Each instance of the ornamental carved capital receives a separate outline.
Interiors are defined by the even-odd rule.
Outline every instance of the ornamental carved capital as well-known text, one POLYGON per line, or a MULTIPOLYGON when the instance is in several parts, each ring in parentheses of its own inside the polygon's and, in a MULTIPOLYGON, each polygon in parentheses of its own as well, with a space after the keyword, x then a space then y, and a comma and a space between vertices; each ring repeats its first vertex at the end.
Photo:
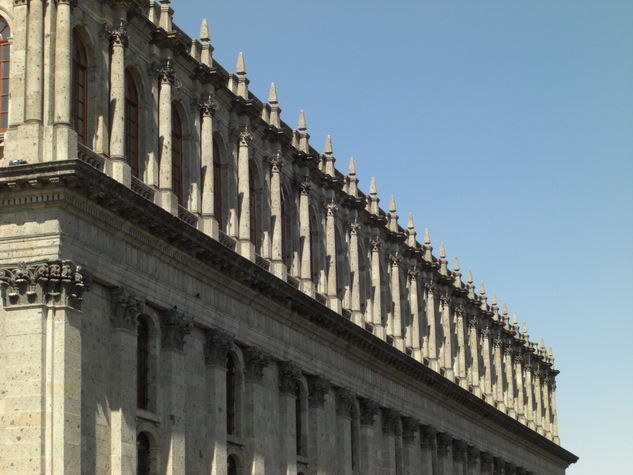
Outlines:
POLYGON ((68 306, 80 310, 83 299, 83 292, 89 288, 90 277, 83 268, 67 260, 53 260, 43 262, 26 264, 22 263, 12 266, 0 267, 0 287, 2 291, 3 303, 5 307, 36 304, 68 306))
POLYGON ((270 160, 271 172, 274 173, 280 174, 283 163, 282 157, 280 152, 276 151, 278 152, 275 152, 270 160))
POLYGON ((416 265, 412 265, 407 271, 407 276, 410 281, 417 281, 418 273, 418 269, 416 265))
POLYGON ((398 252, 396 250, 396 253, 394 254, 389 255, 389 259, 391 263, 392 266, 399 267, 400 263, 401 263, 402 259, 398 252))
POLYGON ((349 389, 340 387, 336 389, 336 412, 337 416, 342 417, 351 417, 354 405, 355 396, 349 389))
POLYGON ((398 423, 400 419, 400 412, 394 409, 388 408, 382 409, 382 429, 384 434, 396 435, 398 431, 398 423))
POLYGON ((360 224, 357 219, 354 219, 353 221, 349 223, 349 230, 352 235, 358 235, 358 234, 360 230, 360 224))
POLYGON ((29 0, 14 0, 14 6, 28 6, 29 2, 29 0))
POLYGON ((170 59, 168 59, 163 63, 156 67, 156 72, 158 76, 160 83, 166 85, 168 84, 172 86, 175 82, 175 70, 170 59))
POLYGON ((297 384, 301 377, 301 372, 300 368, 290 361, 278 361, 279 377, 279 390, 281 394, 295 395, 297 384))
POLYGON ((476 314, 472 314, 468 319, 468 325, 471 330, 476 330, 478 326, 478 320, 476 314))
POLYGON ((480 455, 480 466, 482 471, 488 471, 492 470, 493 466, 493 455, 487 452, 481 452, 480 455))
POLYGON ((309 402, 310 407, 324 408, 325 396, 329 391, 330 387, 329 381, 321 376, 316 375, 308 377, 309 402))
POLYGON ((325 205, 327 216, 331 216, 332 217, 336 216, 336 215, 338 211, 338 207, 334 201, 330 201, 325 205))
POLYGON ((210 118, 214 117, 217 109, 215 102, 211 94, 209 94, 202 97, 198 104, 199 109, 202 117, 210 118))
POLYGON ((308 196, 310 193, 311 187, 310 178, 306 176, 298 185, 299 191, 301 195, 308 196))
POLYGON ((425 449, 431 449, 434 447, 436 440, 436 434, 437 436, 436 430, 433 426, 423 425, 420 427, 421 443, 421 447, 425 449))
MULTIPOLYGON (((77 6, 78 0, 55 0, 57 5, 70 5, 68 6, 73 7, 77 6)), ((25 1, 23 0, 15 0, 14 5, 24 4, 19 2, 25 1)))
POLYGON ((436 290, 435 287, 435 282, 432 280, 428 280, 430 281, 426 281, 424 284, 425 289, 429 295, 433 295, 434 294, 436 290))
POLYGON ((144 310, 145 303, 143 299, 132 294, 125 287, 118 287, 112 290, 112 305, 111 322, 113 328, 118 328, 136 332, 139 317, 144 310))
POLYGON ((464 463, 466 460, 466 450, 467 446, 465 442, 461 440, 454 439, 452 444, 453 458, 456 461, 464 463))
POLYGON ((454 311, 458 319, 463 319, 465 312, 465 306, 461 303, 459 303, 454 306, 454 311))
POLYGON ((449 451, 452 447, 453 438, 449 434, 442 432, 437 432, 437 441, 438 455, 444 456, 448 456, 449 451))
POLYGON ((228 353, 234 342, 233 336, 223 330, 217 329, 210 329, 206 331, 206 339, 204 349, 205 364, 221 367, 226 367, 228 353))
POLYGON ((471 467, 475 467, 479 464, 480 451, 478 448, 471 445, 468 445, 467 449, 468 465, 471 467))
POLYGON ((239 136, 239 145, 242 147, 248 147, 252 141, 253 137, 249 130, 248 126, 244 126, 241 130, 239 136))
POLYGON ((410 417, 403 417, 401 420, 403 441, 406 443, 412 443, 415 439, 415 437, 419 427, 419 421, 414 418, 410 417))
POLYGON ((106 24, 104 26, 105 31, 111 47, 128 47, 128 41, 127 24, 125 20, 121 19, 119 25, 116 27, 106 24))
POLYGON ((185 336, 192 332, 193 326, 193 319, 190 315, 186 315, 183 311, 177 309, 177 306, 160 313, 161 337, 162 349, 182 351, 184 348, 185 336))
POLYGON ((247 380, 255 382, 262 382, 264 368, 269 365, 269 357, 261 350, 255 347, 248 347, 244 350, 245 368, 245 376, 247 380))
POLYGON ((375 238, 370 240, 370 243, 372 252, 379 252, 382 244, 382 241, 377 237, 375 238))
POLYGON ((378 403, 372 400, 364 398, 359 398, 359 402, 360 414, 359 421, 361 426, 372 426, 374 423, 376 415, 379 409, 378 403))

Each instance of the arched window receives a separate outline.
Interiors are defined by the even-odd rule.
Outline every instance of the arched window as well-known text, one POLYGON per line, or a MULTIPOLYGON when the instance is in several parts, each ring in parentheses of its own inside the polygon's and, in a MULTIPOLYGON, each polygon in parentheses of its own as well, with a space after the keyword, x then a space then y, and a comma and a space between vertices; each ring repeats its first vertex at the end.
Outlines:
POLYGON ((235 366, 233 358, 230 354, 227 356, 226 367, 226 411, 227 435, 231 435, 235 433, 236 399, 236 384, 237 380, 235 370, 235 366))
POLYGON ((10 48, 9 39, 11 35, 9 26, 4 18, 0 17, 0 133, 5 132, 8 127, 8 114, 9 92, 10 55, 10 48))
POLYGON ((296 434, 296 451, 297 455, 302 456, 303 454, 303 436, 302 411, 301 388, 297 382, 295 390, 295 422, 296 434))
POLYGON ((139 177, 139 170, 138 123, 138 94, 135 82, 129 71, 126 71, 125 78, 125 138, 126 156, 127 162, 131 167, 133 176, 139 177))
POLYGON ((256 201, 255 178, 253 162, 249 160, 249 184, 250 206, 250 239, 252 244, 256 246, 257 244, 257 231, 256 227, 257 223, 256 216, 256 201))
POLYGON ((219 229, 223 230, 222 202, 222 179, 221 175, 222 171, 221 164, 220 147, 217 139, 214 135, 213 146, 213 162, 214 208, 214 214, 217 221, 219 229))
POLYGON ((149 439, 145 433, 140 433, 137 438, 137 475, 148 475, 151 473, 150 452, 150 443, 149 439))
POLYGON ((141 409, 148 409, 149 404, 149 393, 148 389, 149 383, 149 370, 150 348, 150 334, 148 322, 145 318, 140 318, 138 323, 137 344, 137 406, 141 409))
POLYGON ((86 144, 87 136, 87 123, 86 119, 87 113, 87 91, 88 87, 87 72, 87 54, 81 36, 76 29, 73 32, 72 87, 72 115, 73 127, 78 135, 78 141, 83 144, 86 144))
POLYGON ((235 457, 233 455, 229 455, 227 459, 227 475, 238 475, 237 464, 235 457))
POLYGON ((178 204, 183 205, 183 200, 182 166, 183 160, 183 145, 182 124, 181 119, 176 107, 172 106, 172 190, 175 194, 178 200, 178 204))

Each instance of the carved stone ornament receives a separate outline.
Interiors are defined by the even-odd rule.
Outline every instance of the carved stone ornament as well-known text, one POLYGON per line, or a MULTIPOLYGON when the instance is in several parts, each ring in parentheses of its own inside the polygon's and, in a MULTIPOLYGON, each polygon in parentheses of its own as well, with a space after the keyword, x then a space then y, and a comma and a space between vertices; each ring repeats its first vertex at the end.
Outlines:
MULTIPOLYGON (((55 0, 57 5, 71 5, 69 6, 74 7, 78 4, 78 0, 55 0)), ((25 1, 23 0, 15 0, 15 5, 19 5, 21 1, 25 1)))
POLYGON ((211 94, 209 94, 202 97, 198 104, 199 109, 202 116, 207 118, 214 117, 217 107, 215 103, 211 94))
POLYGON ((382 410, 382 429, 384 434, 395 435, 398 430, 398 424, 400 417, 400 412, 396 410, 390 408, 386 408, 382 410))
POLYGON ((350 222, 349 226, 349 230, 351 234, 358 235, 358 234, 360 230, 360 224, 357 219, 354 219, 354 221, 350 222))
POLYGON ((185 336, 191 332, 193 328, 193 318, 174 307, 174 308, 163 311, 160 315, 162 348, 167 349, 181 351, 184 349, 184 344, 185 336))
POLYGON ((476 330, 478 325, 478 320, 476 314, 472 314, 468 319, 468 325, 470 329, 476 330))
POLYGON ((248 147, 251 142, 253 138, 247 126, 244 126, 240 132, 239 137, 239 143, 241 147, 248 147))
POLYGON ((134 332, 136 331, 139 317, 143 312, 145 304, 143 299, 133 295, 129 291, 123 287, 118 287, 112 290, 112 312, 111 317, 112 327, 124 329, 134 332))
POLYGON ((393 266, 398 267, 400 264, 402 260, 402 259, 398 252, 396 250, 396 253, 394 254, 389 255, 389 259, 392 265, 393 266))
POLYGON ((206 339, 204 349, 205 364, 221 367, 226 367, 228 350, 232 347, 234 340, 233 336, 223 330, 217 329, 209 329, 206 333, 206 339))
POLYGON ((480 454, 480 450, 476 447, 469 445, 467 448, 468 465, 471 467, 475 467, 478 465, 479 461, 480 454))
POLYGON ((118 27, 114 27, 107 24, 103 26, 111 46, 126 47, 128 46, 128 40, 127 25, 125 20, 121 19, 118 27))
POLYGON ((379 238, 376 237, 376 238, 370 240, 370 244, 371 246, 372 252, 379 252, 382 242, 379 238))
POLYGON ((403 442, 410 443, 414 441, 416 433, 419 427, 419 421, 411 417, 403 417, 401 421, 402 425, 402 430, 403 442))
POLYGON ((328 392, 330 388, 330 384, 328 380, 327 380, 321 376, 316 375, 308 377, 309 401, 310 407, 316 407, 323 408, 324 406, 325 396, 328 392))
POLYGON ((488 471, 492 470, 493 458, 493 457, 490 453, 486 452, 481 452, 480 458, 481 462, 481 470, 483 471, 488 470, 488 471))
POLYGON ((29 1, 30 0, 14 0, 14 6, 24 6, 28 5, 29 1))
POLYGON ((433 280, 429 280, 424 283, 424 286, 427 292, 432 295, 435 291, 435 285, 433 280))
POLYGON ((432 449, 434 447, 436 439, 436 431, 433 427, 426 425, 422 425, 420 428, 421 440, 421 444, 422 448, 428 449, 432 449))
POLYGON ((327 216, 333 216, 337 215, 338 207, 334 201, 330 201, 325 205, 327 216))
POLYGON ((361 426, 372 426, 374 423, 376 415, 379 409, 378 403, 372 400, 364 398, 359 398, 360 416, 359 421, 361 426))
POLYGON ((245 376, 247 380, 252 381, 261 382, 263 377, 263 370, 269 363, 269 357, 262 351, 255 347, 248 347, 244 350, 245 364, 245 376))
POLYGON ((453 458, 455 461, 464 463, 466 460, 466 443, 461 440, 453 440, 453 447, 452 445, 453 453, 453 458))
POLYGON ((412 281, 417 281, 418 273, 418 269, 416 265, 414 265, 408 269, 407 274, 409 280, 412 281))
POLYGON ((167 59, 163 64, 159 65, 156 69, 159 79, 161 84, 169 84, 173 85, 175 81, 175 70, 173 67, 170 59, 167 59))
POLYGON ((290 361, 281 361, 278 363, 279 373, 279 390, 281 394, 295 395, 296 390, 296 386, 301 377, 301 372, 300 368, 290 361))
POLYGON ((305 177, 303 181, 302 181, 298 184, 300 194, 305 195, 310 195, 311 185, 309 178, 310 177, 305 177))
POLYGON ((444 456, 448 456, 449 451, 452 447, 452 443, 453 439, 449 434, 442 432, 437 432, 437 439, 438 455, 444 456))
POLYGON ((34 304, 67 306, 80 309, 83 298, 83 292, 88 289, 90 279, 81 266, 73 264, 70 260, 55 260, 37 263, 21 263, 15 266, 4 267, 0 268, 0 286, 2 290, 3 303, 5 307, 34 304))
POLYGON ((272 173, 280 173, 281 171, 282 165, 283 163, 282 158, 280 152, 276 151, 270 160, 271 170, 272 173))
POLYGON ((337 416, 342 417, 351 417, 354 405, 355 400, 355 396, 349 389, 345 388, 336 388, 336 412, 337 416))

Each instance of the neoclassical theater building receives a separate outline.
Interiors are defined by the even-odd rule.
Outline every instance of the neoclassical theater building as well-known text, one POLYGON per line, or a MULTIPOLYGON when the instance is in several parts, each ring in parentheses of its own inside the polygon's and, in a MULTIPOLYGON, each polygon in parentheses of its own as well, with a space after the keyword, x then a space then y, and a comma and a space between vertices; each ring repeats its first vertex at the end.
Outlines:
POLYGON ((172 22, 174 12, 168 0, 0 0, 0 290, 0 472, 20 474, 344 474, 561 474, 578 458, 559 445, 553 352, 532 340, 523 326, 454 263, 448 264, 443 246, 434 254, 428 231, 417 235, 412 217, 401 226, 393 198, 386 211, 380 207, 374 180, 366 193, 359 188, 353 159, 345 174, 337 168, 330 138, 320 153, 311 144, 303 112, 295 129, 283 121, 274 83, 266 102, 252 95, 242 54, 233 73, 215 61, 206 20, 198 38, 190 38, 172 22))

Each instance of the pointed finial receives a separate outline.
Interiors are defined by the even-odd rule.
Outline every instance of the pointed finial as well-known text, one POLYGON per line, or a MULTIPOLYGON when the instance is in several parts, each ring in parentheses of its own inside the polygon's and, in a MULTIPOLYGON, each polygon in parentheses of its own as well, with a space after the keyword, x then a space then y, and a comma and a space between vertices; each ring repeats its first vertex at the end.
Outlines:
POLYGON ((413 214, 411 213, 409 213, 408 218, 408 222, 407 227, 409 230, 413 230, 414 228, 413 214))
POLYGON ((208 22, 206 18, 203 18, 202 21, 201 25, 200 34, 199 36, 202 43, 206 43, 210 41, 210 34, 209 29, 208 22))
POLYGON ((527 335, 527 327, 526 322, 523 322, 522 327, 522 331, 524 335, 527 335))
POLYGON ((271 82, 268 101, 271 104, 278 104, 278 98, 277 93, 276 86, 274 82, 271 82))
MULTIPOLYGON (((495 294, 494 292, 492 293, 491 304, 496 306, 497 304, 496 292, 495 294)), ((483 286, 483 281, 482 284, 483 286)))
POLYGON ((469 268, 468 270, 467 275, 467 283, 472 285, 474 281, 473 280, 472 272, 469 268))
MULTIPOLYGON (((484 283, 485 282, 481 281, 480 288, 480 293, 482 296, 485 295, 485 288, 484 283)), ((494 298, 494 293, 493 296, 494 298)))
POLYGON ((332 142, 331 137, 330 135, 327 135, 326 140, 324 151, 325 154, 331 155, 333 152, 332 142))
POLYGON ((553 357, 553 353, 552 348, 550 345, 549 348, 548 353, 550 358, 552 358, 553 357))
POLYGON ((429 229, 427 228, 425 228, 424 239, 424 244, 426 245, 430 245, 431 243, 429 229))
POLYGON ((414 225, 413 214, 409 212, 407 228, 408 228, 408 234, 407 245, 414 248, 417 247, 416 238, 416 233, 414 225))
POLYGON ((543 337, 541 337, 540 344, 541 349, 543 350, 545 349, 545 345, 543 337))
POLYGON ((299 131, 303 131, 307 130, 306 120, 305 118, 305 114, 303 110, 300 110, 298 125, 298 129, 299 131))
POLYGON ((350 157, 350 159, 348 171, 348 175, 351 176, 355 176, 356 174, 356 169, 354 159, 353 157, 350 157))
POLYGON ((515 311, 513 314, 513 325, 518 326, 518 319, 517 314, 515 311))
POLYGON ((244 57, 242 52, 239 52, 236 68, 236 73, 239 75, 244 75, 247 73, 245 65, 244 57))
POLYGON ((394 195, 391 195, 389 208, 389 212, 391 213, 395 213, 397 210, 396 206, 395 199, 394 195))
POLYGON ((440 257, 441 259, 445 259, 446 257, 446 255, 444 243, 441 243, 440 248, 440 257))
POLYGON ((503 315, 506 316, 508 315, 508 310, 507 305, 504 301, 502 308, 503 315))
POLYGON ((460 271, 459 260, 458 262, 458 257, 455 257, 454 260, 454 270, 455 272, 459 272, 460 271))
POLYGON ((377 189, 375 177, 372 177, 370 185, 369 193, 373 196, 377 195, 377 189))

